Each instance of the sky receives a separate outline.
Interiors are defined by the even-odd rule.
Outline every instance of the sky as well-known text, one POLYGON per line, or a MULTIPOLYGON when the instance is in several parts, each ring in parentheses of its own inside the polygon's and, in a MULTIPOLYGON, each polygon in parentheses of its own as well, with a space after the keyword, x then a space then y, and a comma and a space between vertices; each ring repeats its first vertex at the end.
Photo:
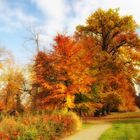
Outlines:
POLYGON ((40 34, 41 34, 40 39, 41 44, 39 45, 43 48, 46 47, 47 49, 51 49, 51 44, 53 43, 53 39, 57 33, 65 33, 71 35, 74 31, 76 26, 80 24, 84 24, 88 16, 99 8, 107 9, 112 8, 120 8, 120 15, 132 15, 138 24, 140 24, 140 0, 0 0, 0 46, 5 48, 11 52, 15 58, 16 63, 23 65, 29 63, 32 59, 32 58, 35 53, 35 45, 30 39, 31 35, 29 29, 33 30, 40 34))

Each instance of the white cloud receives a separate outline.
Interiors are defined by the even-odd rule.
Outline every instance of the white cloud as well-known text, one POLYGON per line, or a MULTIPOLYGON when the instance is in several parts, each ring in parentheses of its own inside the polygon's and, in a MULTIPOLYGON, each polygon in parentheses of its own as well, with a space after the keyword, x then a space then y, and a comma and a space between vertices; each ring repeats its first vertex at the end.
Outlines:
MULTIPOLYGON (((34 3, 35 3, 38 8, 43 14, 45 18, 45 19, 40 26, 42 26, 43 30, 47 33, 48 36, 54 36, 57 32, 61 32, 65 31, 69 33, 71 33, 75 30, 75 26, 79 24, 84 24, 87 17, 94 11, 98 8, 100 7, 104 9, 113 8, 120 8, 120 13, 123 14, 128 14, 133 15, 135 20, 139 23, 140 23, 139 12, 140 14, 139 4, 140 6, 140 1, 138 0, 88 0, 29 0, 34 3)), ((1 22, 5 23, 4 24, 3 30, 7 28, 7 30, 10 29, 21 27, 21 23, 28 24, 32 24, 40 20, 39 17, 35 17, 32 15, 24 12, 22 8, 23 7, 16 7, 13 9, 8 5, 8 1, 0 0, 0 16, 1 22)))
POLYGON ((40 26, 40 27, 44 32, 45 34, 43 37, 42 35, 43 40, 46 40, 43 42, 47 42, 48 44, 52 43, 52 41, 54 37, 57 33, 58 32, 63 32, 65 28, 65 27, 67 24, 67 20, 66 20, 67 18, 68 8, 66 4, 66 1, 64 0, 32 0, 32 2, 36 4, 39 9, 40 9, 43 14, 45 18, 44 22, 40 26), (45 38, 45 36, 46 34, 47 38, 45 38))
POLYGON ((139 12, 140 14, 139 4, 140 6, 140 1, 138 0, 95 0, 32 0, 40 9, 46 17, 45 26, 43 27, 46 27, 46 31, 48 31, 48 33, 52 32, 63 31, 67 26, 67 29, 66 30, 71 33, 72 32, 74 31, 76 25, 79 24, 84 23, 86 18, 90 15, 92 11, 94 11, 98 8, 108 9, 109 8, 120 8, 120 13, 122 14, 126 14, 133 15, 136 21, 140 23, 139 12), (73 14, 73 18, 72 16, 68 17, 68 14, 73 14), (71 7, 70 2, 74 4, 71 7))
POLYGON ((11 8, 8 3, 8 1, 3 1, 1 0, 0 3, 0 22, 2 25, 0 29, 0 30, 7 31, 14 31, 19 28, 22 27, 22 24, 32 24, 36 22, 37 22, 38 19, 31 15, 26 14, 22 9, 21 7, 17 7, 11 8))
POLYGON ((61 33, 61 32, 66 33, 64 32, 71 34, 75 30, 76 24, 77 26, 80 22, 81 24, 85 22, 85 19, 90 13, 93 8, 93 4, 97 2, 89 2, 89 0, 81 1, 83 0, 77 0, 73 1, 73 0, 71 2, 71 4, 69 0, 32 0, 32 2, 36 4, 36 5, 42 12, 45 17, 44 23, 41 25, 40 25, 42 29, 46 34, 47 38, 45 39, 47 40, 46 42, 50 44, 52 41, 54 37, 58 32, 61 33))
MULTIPOLYGON (((140 0, 87 0, 29 0, 29 3, 32 2, 35 9, 29 9, 29 13, 25 12, 25 9, 23 9, 22 4, 18 3, 17 6, 11 8, 9 4, 13 2, 11 0, 0 0, 0 24, 4 25, 0 27, 0 30, 7 31, 14 31, 23 27, 22 24, 27 25, 29 25, 40 22, 40 24, 37 24, 37 28, 42 29, 43 33, 45 34, 41 35, 41 40, 44 40, 44 44, 48 44, 52 43, 52 41, 55 35, 59 32, 68 32, 66 33, 71 34, 75 31, 75 27, 79 24, 84 24, 86 20, 87 17, 93 12, 99 8, 107 9, 110 8, 120 8, 120 13, 124 15, 124 14, 133 15, 135 20, 139 23, 140 23, 140 7, 139 9, 140 4, 140 0), (42 13, 41 17, 35 17, 33 12, 35 12, 32 10, 36 10, 37 7, 42 13)), ((19 30, 19 35, 21 31, 22 30, 19 30)), ((25 3, 25 7, 27 3, 25 3)))
POLYGON ((85 23, 88 16, 93 12, 99 8, 107 9, 110 8, 120 8, 120 13, 122 14, 126 14, 133 15, 136 21, 140 23, 140 19, 139 16, 140 10, 138 6, 140 5, 140 1, 138 0, 130 0, 128 3, 128 0, 30 0, 34 3, 35 3, 38 8, 43 14, 45 18, 44 22, 40 26, 44 32, 45 33, 44 36, 42 36, 43 39, 46 44, 51 44, 54 37, 58 32, 62 32, 66 33, 71 34, 75 31, 75 27, 80 24, 84 24, 85 23), (45 36, 46 34, 46 38, 45 36))
POLYGON ((63 20, 65 17, 64 13, 66 12, 65 5, 65 1, 63 0, 32 0, 38 5, 42 11, 47 17, 48 15, 50 19, 54 19, 63 20))

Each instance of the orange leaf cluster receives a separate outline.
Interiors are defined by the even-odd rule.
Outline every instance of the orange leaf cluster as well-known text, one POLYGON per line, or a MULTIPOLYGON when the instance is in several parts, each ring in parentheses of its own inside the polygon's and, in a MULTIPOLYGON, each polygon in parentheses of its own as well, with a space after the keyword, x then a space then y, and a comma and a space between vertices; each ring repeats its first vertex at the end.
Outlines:
MULTIPOLYGON (((66 99, 71 95, 81 92, 87 92, 90 90, 89 86, 96 80, 90 74, 90 70, 93 64, 93 57, 95 54, 95 47, 93 51, 93 46, 95 42, 93 39, 89 38, 83 38, 78 41, 75 41, 74 38, 65 36, 63 35, 58 35, 55 39, 55 44, 53 47, 53 51, 49 53, 41 52, 38 53, 36 57, 35 62, 36 62, 34 67, 36 74, 36 80, 41 87, 42 88, 43 88, 45 92, 47 89, 46 98, 42 98, 42 102, 50 102, 50 100, 65 100, 63 105, 68 106, 73 106, 71 105, 67 105, 68 103, 72 104, 73 103, 66 99)), ((73 100, 72 97, 71 100, 73 100)))

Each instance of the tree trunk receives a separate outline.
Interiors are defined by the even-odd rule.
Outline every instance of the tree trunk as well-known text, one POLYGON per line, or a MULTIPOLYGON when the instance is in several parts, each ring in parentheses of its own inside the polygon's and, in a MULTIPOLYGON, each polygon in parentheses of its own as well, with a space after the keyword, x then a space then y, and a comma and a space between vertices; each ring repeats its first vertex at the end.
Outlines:
POLYGON ((17 94, 16 95, 16 109, 18 113, 22 113, 23 111, 22 105, 21 104, 20 93, 19 93, 17 94))
POLYGON ((33 111, 33 112, 37 110, 37 99, 38 91, 38 87, 35 85, 34 84, 33 90, 31 94, 32 96, 31 107, 31 111, 33 111))

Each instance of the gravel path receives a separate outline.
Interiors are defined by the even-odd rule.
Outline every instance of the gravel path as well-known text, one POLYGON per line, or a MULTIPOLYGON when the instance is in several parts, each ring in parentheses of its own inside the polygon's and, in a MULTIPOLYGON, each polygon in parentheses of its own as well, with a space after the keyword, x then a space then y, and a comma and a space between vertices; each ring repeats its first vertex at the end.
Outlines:
POLYGON ((97 124, 93 125, 94 126, 87 129, 84 129, 81 131, 77 133, 76 134, 64 139, 65 140, 98 140, 99 138, 102 134, 104 132, 109 128, 111 127, 111 123, 105 123, 101 124, 97 124))

